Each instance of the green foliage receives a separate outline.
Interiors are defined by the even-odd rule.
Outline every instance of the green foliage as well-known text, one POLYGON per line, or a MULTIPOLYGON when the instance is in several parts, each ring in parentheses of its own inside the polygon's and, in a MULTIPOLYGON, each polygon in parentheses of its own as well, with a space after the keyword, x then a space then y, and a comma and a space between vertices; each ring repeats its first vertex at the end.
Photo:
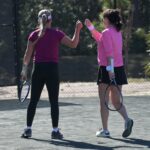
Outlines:
POLYGON ((144 67, 145 71, 145 75, 148 77, 150 77, 150 63, 149 63, 144 67))
MULTIPOLYGON (((150 32, 146 35, 146 43, 147 43, 148 52, 150 53, 150 32)), ((145 69, 145 73, 147 76, 150 77, 150 63, 149 63, 145 66, 144 70, 145 69)), ((150 55, 150 54, 149 54, 150 55)))
POLYGON ((147 49, 150 50, 150 30, 149 32, 146 36, 146 39, 147 49))
MULTIPOLYGON (((126 23, 129 12, 131 5, 131 1, 129 0, 116 0, 117 5, 116 6, 117 9, 120 9, 122 18, 124 25, 126 23)), ((114 8, 114 0, 104 0, 102 1, 103 9, 104 10, 110 8, 114 8)))
MULTIPOLYGON (((79 18, 83 23, 86 17, 92 20, 97 20, 99 17, 99 12, 101 9, 101 2, 98 0, 91 1, 91 0, 82 1, 80 0, 70 0, 72 1, 64 0, 65 1, 59 0, 55 1, 51 0, 45 0, 41 1, 39 0, 35 0, 29 1, 31 0, 22 1, 20 0, 19 10, 20 16, 21 35, 22 39, 22 53, 24 53, 24 50, 26 46, 27 36, 28 38, 29 33, 35 29, 37 25, 37 15, 40 10, 45 8, 54 10, 53 11, 52 13, 53 21, 52 25, 59 28, 65 32, 65 33, 71 37, 73 36, 74 31, 76 22, 79 18)), ((62 46, 61 49, 61 55, 90 55, 96 52, 95 48, 93 49, 94 44, 89 32, 86 28, 84 28, 81 33, 81 39, 80 43, 78 47, 78 51, 74 49, 70 49, 66 47, 62 46)))
POLYGON ((130 52, 133 53, 145 53, 146 51, 146 46, 147 48, 146 41, 146 34, 144 29, 142 28, 138 28, 133 32, 132 37, 132 39, 130 45, 130 52))
POLYGON ((136 23, 135 27, 140 27, 144 28, 147 33, 150 29, 150 16, 149 18, 150 14, 150 10, 149 12, 150 5, 150 1, 148 0, 137 0, 137 4, 138 8, 137 6, 136 11, 135 17, 136 19, 136 23))
MULTIPOLYGON (((68 35, 69 35, 71 38, 74 32, 75 24, 78 19, 84 22, 85 18, 89 18, 93 22, 95 26, 99 31, 103 31, 103 22, 101 21, 102 15, 102 11, 107 8, 114 8, 114 0, 87 0, 83 1, 79 0, 51 0, 23 0, 18 0, 19 4, 19 20, 21 31, 22 55, 23 55, 26 47, 27 38, 30 32, 36 28, 37 24, 37 15, 40 10, 45 8, 53 10, 52 14, 53 18, 53 27, 57 27, 64 31, 68 35)), ((149 7, 150 3, 149 0, 142 1, 140 0, 135 1, 127 0, 116 0, 117 4, 117 8, 121 10, 122 17, 124 25, 124 29, 123 30, 127 28, 126 24, 128 20, 129 13, 131 6, 131 2, 135 3, 136 10, 135 8, 134 26, 133 30, 132 39, 130 43, 130 48, 129 52, 134 53, 134 52, 139 53, 145 53, 146 49, 150 47, 149 36, 147 32, 150 26, 150 20, 149 16, 150 14, 149 7), (140 27, 137 29, 136 31, 136 27, 140 27)), ((79 46, 75 49, 70 49, 64 46, 61 47, 60 55, 91 55, 96 54, 96 44, 92 38, 89 31, 84 27, 81 32, 81 36, 79 46)), ((124 38, 126 33, 124 33, 124 38)))

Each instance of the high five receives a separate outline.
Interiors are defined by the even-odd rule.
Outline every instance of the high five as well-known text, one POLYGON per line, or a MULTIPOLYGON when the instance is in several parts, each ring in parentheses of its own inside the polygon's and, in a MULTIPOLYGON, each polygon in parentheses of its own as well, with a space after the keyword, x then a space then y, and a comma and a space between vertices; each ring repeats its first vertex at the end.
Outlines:
POLYGON ((80 31, 82 28, 82 23, 79 21, 77 21, 74 35, 72 39, 68 37, 65 33, 57 29, 51 27, 52 20, 52 16, 50 11, 48 10, 41 10, 38 15, 38 18, 39 28, 31 33, 29 36, 27 46, 23 61, 23 67, 21 75, 24 80, 27 78, 27 71, 28 65, 31 59, 32 53, 33 55, 33 69, 31 85, 31 97, 29 105, 27 111, 27 122, 26 127, 22 135, 22 137, 27 138, 32 136, 32 125, 34 117, 36 111, 36 107, 40 97, 43 88, 45 84, 47 88, 49 97, 49 100, 51 107, 52 128, 53 127, 51 134, 51 137, 57 139, 61 139, 64 137, 63 136, 60 132, 58 127, 59 115, 59 107, 58 103, 59 89, 59 71, 58 67, 59 57, 59 44, 63 44, 69 47, 73 48, 77 47, 79 40, 80 31))

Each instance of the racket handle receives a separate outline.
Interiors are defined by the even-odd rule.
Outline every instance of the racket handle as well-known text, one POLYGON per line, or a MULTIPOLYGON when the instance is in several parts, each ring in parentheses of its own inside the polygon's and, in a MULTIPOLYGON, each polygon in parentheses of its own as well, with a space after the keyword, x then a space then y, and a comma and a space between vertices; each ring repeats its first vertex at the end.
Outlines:
POLYGON ((115 83, 113 84, 117 85, 115 78, 112 78, 111 81, 111 83, 115 83))

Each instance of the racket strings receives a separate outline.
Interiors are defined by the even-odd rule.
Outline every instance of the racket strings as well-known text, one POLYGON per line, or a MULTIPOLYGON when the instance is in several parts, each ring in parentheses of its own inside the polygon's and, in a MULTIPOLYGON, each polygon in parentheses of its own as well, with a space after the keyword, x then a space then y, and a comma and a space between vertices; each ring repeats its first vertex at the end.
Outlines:
POLYGON ((24 86, 23 86, 21 94, 21 97, 25 97, 25 96, 28 91, 28 86, 26 85, 24 86))
POLYGON ((23 102, 28 96, 30 88, 30 83, 26 82, 24 83, 23 84, 21 90, 20 97, 20 101, 23 102))
POLYGON ((120 110, 122 106, 122 101, 123 101, 121 93, 119 89, 117 88, 119 87, 114 86, 110 86, 106 89, 105 96, 105 101, 106 107, 110 110, 115 110, 113 111, 120 110))

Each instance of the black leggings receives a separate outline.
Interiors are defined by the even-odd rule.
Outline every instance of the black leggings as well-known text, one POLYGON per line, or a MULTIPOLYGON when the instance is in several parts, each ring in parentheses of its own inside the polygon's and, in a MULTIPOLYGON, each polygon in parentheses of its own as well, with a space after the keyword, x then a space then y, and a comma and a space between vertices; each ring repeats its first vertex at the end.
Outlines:
POLYGON ((27 126, 32 126, 32 124, 36 110, 36 107, 38 102, 40 98, 40 96, 44 86, 45 83, 48 91, 49 99, 49 101, 51 106, 51 110, 52 126, 54 127, 58 127, 59 113, 58 99, 59 91, 59 81, 58 64, 56 63, 51 62, 49 63, 35 63, 33 67, 32 79, 31 86, 31 98, 27 111, 27 126))

